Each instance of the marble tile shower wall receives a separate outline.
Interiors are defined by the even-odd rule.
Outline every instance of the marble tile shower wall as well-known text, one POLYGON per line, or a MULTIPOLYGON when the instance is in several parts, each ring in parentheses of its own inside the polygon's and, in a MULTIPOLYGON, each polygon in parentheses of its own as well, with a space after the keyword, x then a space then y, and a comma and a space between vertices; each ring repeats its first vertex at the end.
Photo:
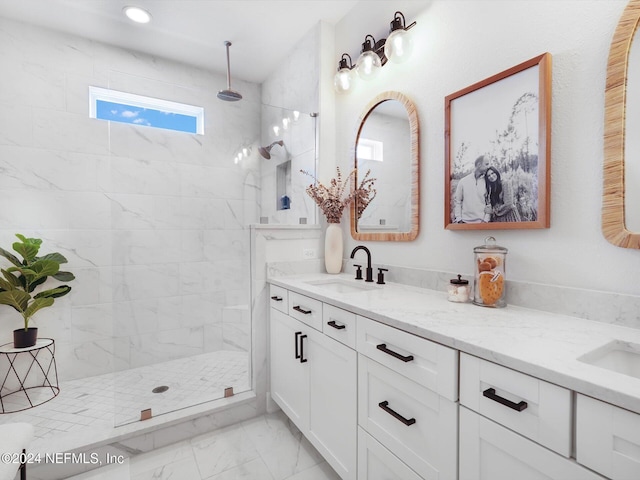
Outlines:
MULTIPOLYGON (((245 226, 258 220, 259 174, 255 161, 236 166, 231 159, 244 141, 260 136, 260 88, 255 84, 236 82, 245 99, 237 104, 218 101, 214 94, 226 79, 192 67, 0 18, 0 62, 3 66, 0 91, 0 246, 10 245, 16 232, 43 238, 46 251, 59 251, 69 258, 68 268, 76 274, 72 293, 52 308, 40 311, 35 322, 41 336, 56 338, 58 371, 63 381, 223 349, 248 349, 249 233, 245 226), (106 122, 88 118, 88 88, 90 84, 205 107, 205 136, 106 122)), ((20 326, 18 317, 12 322, 9 310, 1 310, 0 339, 10 340, 12 330, 20 326)))
POLYGON ((316 119, 308 115, 319 111, 318 84, 320 76, 320 60, 309 52, 320 52, 320 25, 318 24, 303 37, 289 53, 282 63, 262 84, 262 97, 264 104, 262 122, 262 143, 267 145, 276 140, 283 139, 286 149, 274 148, 272 152, 272 159, 262 161, 261 198, 262 217, 267 217, 269 224, 295 225, 300 223, 300 218, 305 218, 308 224, 317 223, 315 202, 305 193, 306 186, 314 182, 311 178, 300 173, 300 169, 315 173, 316 157, 316 119), (291 199, 290 209, 278 209, 279 195, 277 191, 277 166, 289 160, 291 161, 291 179, 286 193, 291 199), (291 116, 293 111, 300 111, 300 116, 297 122, 291 124, 286 130, 282 128, 282 118, 286 115, 291 116), (273 126, 280 126, 279 135, 274 133, 273 126), (283 106, 277 109, 271 105, 283 106))

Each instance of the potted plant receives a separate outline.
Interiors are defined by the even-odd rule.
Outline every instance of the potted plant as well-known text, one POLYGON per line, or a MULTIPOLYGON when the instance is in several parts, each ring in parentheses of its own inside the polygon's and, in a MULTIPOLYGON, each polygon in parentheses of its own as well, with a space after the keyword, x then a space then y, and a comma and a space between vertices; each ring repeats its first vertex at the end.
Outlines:
POLYGON ((21 256, 22 260, 0 247, 0 254, 8 260, 13 266, 1 270, 0 283, 0 304, 8 305, 22 315, 25 327, 14 330, 14 347, 19 348, 25 348, 35 345, 37 338, 37 328, 29 326, 29 321, 34 314, 41 309, 53 305, 54 299, 68 294, 71 289, 68 285, 61 285, 34 293, 37 287, 42 285, 51 277, 62 282, 66 282, 76 279, 72 273, 60 270, 60 265, 67 262, 66 258, 59 253, 50 253, 41 257, 37 256, 42 243, 42 239, 28 238, 20 234, 16 234, 20 241, 13 243, 12 248, 21 256))

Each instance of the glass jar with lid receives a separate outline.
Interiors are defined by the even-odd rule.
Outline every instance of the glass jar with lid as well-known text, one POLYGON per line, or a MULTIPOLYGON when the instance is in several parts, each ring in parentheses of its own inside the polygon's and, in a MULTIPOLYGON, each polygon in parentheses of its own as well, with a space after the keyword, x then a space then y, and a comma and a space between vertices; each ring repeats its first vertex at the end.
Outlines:
POLYGON ((451 279, 447 289, 448 296, 448 300, 452 302, 459 303, 465 303, 469 301, 471 296, 469 281, 465 279, 462 279, 460 274, 458 274, 456 279, 451 279))
POLYGON ((474 265, 475 275, 473 304, 490 307, 502 307, 506 306, 505 294, 506 292, 506 255, 509 249, 497 245, 494 237, 490 236, 485 238, 485 244, 474 248, 475 261, 474 265))

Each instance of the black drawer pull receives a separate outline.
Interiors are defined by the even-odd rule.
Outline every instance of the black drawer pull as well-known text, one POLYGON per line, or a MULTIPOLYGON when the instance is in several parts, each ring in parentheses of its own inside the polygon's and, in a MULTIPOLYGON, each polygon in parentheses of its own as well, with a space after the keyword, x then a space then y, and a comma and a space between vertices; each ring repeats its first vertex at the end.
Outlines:
POLYGON ((308 361, 305 357, 304 359, 304 344, 303 340, 307 338, 307 335, 301 335, 300 338, 300 363, 305 363, 308 361))
POLYGON ((416 422, 415 418, 407 419, 389 407, 388 408, 389 401, 384 401, 379 403, 379 407, 385 411, 404 424, 408 426, 415 424, 416 422))
POLYGON ((299 352, 299 336, 303 333, 301 332, 295 332, 295 358, 297 359, 301 358, 301 354, 299 352))
POLYGON ((522 411, 527 408, 528 404, 524 401, 521 401, 517 404, 507 399, 497 395, 494 388, 489 388, 483 392, 483 396, 484 396, 490 399, 508 407, 517 411, 522 411))
POLYGON ((305 310, 299 306, 294 306, 293 309, 297 311, 306 315, 309 314, 313 313, 312 312, 311 310, 305 310))
POLYGON ((408 362, 414 360, 414 359, 413 355, 404 356, 398 353, 387 348, 386 344, 380 344, 376 346, 377 349, 382 351, 404 362, 408 362))
POLYGON ((333 320, 328 322, 328 325, 334 328, 339 330, 347 328, 346 327, 346 325, 337 325, 335 320, 333 320))
POLYGON ((278 296, 272 296, 271 298, 272 300, 280 302, 283 301, 283 298, 278 296))

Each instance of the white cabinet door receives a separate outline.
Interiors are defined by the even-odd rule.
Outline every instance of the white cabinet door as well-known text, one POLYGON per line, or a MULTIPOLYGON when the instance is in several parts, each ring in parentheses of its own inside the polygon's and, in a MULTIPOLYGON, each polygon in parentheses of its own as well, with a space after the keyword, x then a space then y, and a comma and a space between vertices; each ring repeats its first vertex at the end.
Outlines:
POLYGON ((459 480, 466 480, 573 480, 594 480, 603 478, 579 465, 572 460, 563 457, 501 426, 496 423, 461 406, 460 411, 460 424, 459 439, 460 457, 459 480))
POLYGON ((576 457, 578 462, 615 480, 635 480, 640 479, 640 415, 578 393, 577 398, 576 441, 576 457))
POLYGON ((536 378, 462 352, 460 358, 460 404, 487 417, 504 426, 568 458, 571 454, 572 433, 571 428, 572 410, 571 391, 536 378))
POLYGON ((270 322, 271 395, 274 400, 344 480, 355 480, 357 463, 357 352, 299 321, 272 308, 270 322))
POLYGON ((308 438, 343 480, 355 480, 357 460, 357 355, 355 351, 319 332, 311 331, 307 339, 303 339, 304 355, 308 359, 309 381, 309 425, 308 438))
POLYGON ((423 480, 420 476, 401 461, 374 438, 361 428, 358 428, 358 480, 423 480))
POLYGON ((361 316, 357 316, 357 326, 356 337, 358 352, 366 356, 450 400, 455 402, 458 398, 458 351, 431 341, 361 316))
POLYGON ((395 455, 423 478, 429 480, 455 480, 457 476, 457 425, 458 409, 457 404, 361 354, 358 365, 358 405, 359 425, 395 455))
POLYGON ((303 433, 308 428, 309 408, 309 387, 307 362, 301 362, 304 358, 301 354, 300 343, 307 339, 301 340, 301 336, 310 333, 311 328, 271 307, 270 316, 270 351, 271 395, 273 399, 303 433))

